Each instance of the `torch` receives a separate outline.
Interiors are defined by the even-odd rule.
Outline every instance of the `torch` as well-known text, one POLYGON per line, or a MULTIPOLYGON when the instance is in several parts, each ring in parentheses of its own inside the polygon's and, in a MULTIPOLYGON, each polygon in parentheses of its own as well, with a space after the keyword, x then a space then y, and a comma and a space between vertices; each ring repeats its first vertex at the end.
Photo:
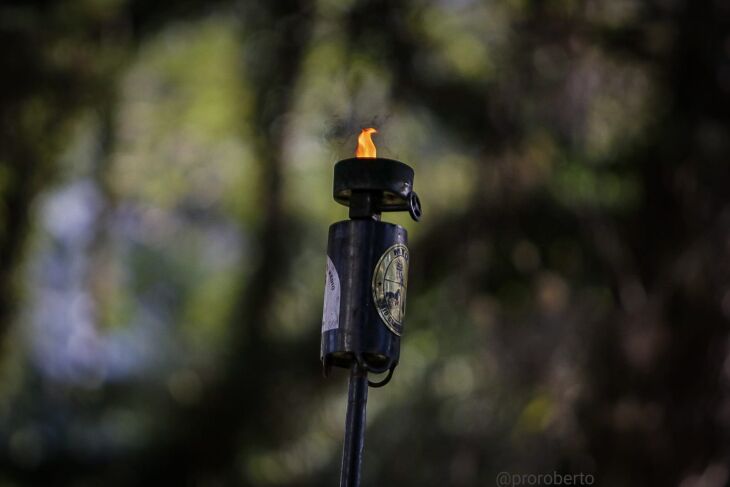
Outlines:
POLYGON ((333 366, 350 369, 350 377, 340 487, 356 487, 360 485, 368 387, 380 387, 388 383, 399 361, 400 339, 403 332, 409 261, 406 229, 399 225, 381 221, 382 212, 407 211, 416 222, 422 217, 419 198, 413 190, 414 170, 402 162, 378 157, 371 137, 376 129, 366 127, 359 136, 356 157, 337 162, 334 169, 333 197, 335 201, 349 208, 349 219, 332 224, 329 229, 321 342, 321 359, 326 377, 333 366), (388 373, 382 381, 374 382, 368 380, 368 373, 388 373))

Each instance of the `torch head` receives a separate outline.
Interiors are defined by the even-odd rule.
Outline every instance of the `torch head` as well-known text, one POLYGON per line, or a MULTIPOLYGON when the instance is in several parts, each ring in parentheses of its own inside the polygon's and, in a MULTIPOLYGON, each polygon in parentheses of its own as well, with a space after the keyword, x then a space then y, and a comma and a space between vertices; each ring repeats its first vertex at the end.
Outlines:
POLYGON ((377 157, 377 150, 370 136, 378 130, 365 127, 358 138, 357 157, 337 162, 334 169, 333 198, 339 203, 349 208, 349 220, 338 222, 330 226, 327 253, 327 264, 322 328, 321 357, 326 375, 332 366, 349 368, 355 366, 367 372, 388 372, 386 379, 377 383, 369 382, 371 386, 380 386, 387 383, 399 361, 400 341, 404 324, 409 258, 406 229, 398 225, 380 221, 381 212, 408 211, 415 222, 421 218, 420 200, 413 190, 414 170, 403 162, 377 157))

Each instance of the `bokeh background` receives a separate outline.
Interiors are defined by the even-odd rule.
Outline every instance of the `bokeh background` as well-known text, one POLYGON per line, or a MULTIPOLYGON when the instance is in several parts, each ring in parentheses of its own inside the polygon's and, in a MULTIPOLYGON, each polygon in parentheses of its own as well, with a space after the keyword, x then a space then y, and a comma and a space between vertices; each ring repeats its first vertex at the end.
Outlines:
POLYGON ((376 126, 379 154, 412 164, 426 216, 416 225, 405 216, 387 215, 410 231, 412 263, 402 361, 390 386, 370 393, 364 477, 369 486, 489 486, 497 473, 591 473, 597 485, 713 487, 730 484, 730 4, 721 0, 291 0, 273 1, 15 0, 0 5, 0 485, 169 485, 324 486, 337 484, 346 404, 346 373, 323 380, 318 356, 327 226, 348 214, 331 200, 332 164, 352 154, 361 127, 376 126))

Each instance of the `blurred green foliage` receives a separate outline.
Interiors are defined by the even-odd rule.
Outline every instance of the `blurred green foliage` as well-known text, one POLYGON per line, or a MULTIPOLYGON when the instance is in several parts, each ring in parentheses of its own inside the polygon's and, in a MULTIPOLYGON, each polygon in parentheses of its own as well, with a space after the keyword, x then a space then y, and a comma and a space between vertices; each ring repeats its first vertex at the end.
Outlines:
POLYGON ((164 2, 66 0, 61 2, 15 2, 0 7, 0 43, 8 71, 0 83, 0 332, 0 482, 9 485, 333 485, 337 478, 346 404, 344 376, 321 380, 318 347, 327 225, 347 215, 331 198, 332 165, 354 152, 356 136, 363 126, 376 126, 378 154, 412 164, 426 214, 417 226, 401 215, 391 219, 409 228, 413 259, 402 361, 390 386, 371 392, 365 459, 365 485, 492 485, 497 473, 589 472, 603 485, 722 486, 729 480, 727 321, 730 316, 728 168, 730 149, 728 9, 718 2, 468 0, 413 2, 366 1, 164 2))

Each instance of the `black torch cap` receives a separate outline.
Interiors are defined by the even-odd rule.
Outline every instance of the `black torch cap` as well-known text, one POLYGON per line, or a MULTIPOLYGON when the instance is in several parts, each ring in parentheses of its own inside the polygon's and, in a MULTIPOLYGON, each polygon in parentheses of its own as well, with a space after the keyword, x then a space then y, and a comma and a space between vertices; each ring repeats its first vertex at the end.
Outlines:
POLYGON ((378 194, 380 199, 378 205, 381 211, 400 211, 406 205, 413 190, 414 171, 411 167, 399 161, 385 158, 351 158, 337 162, 334 169, 333 198, 339 203, 345 206, 350 206, 350 200, 354 192, 378 194))

